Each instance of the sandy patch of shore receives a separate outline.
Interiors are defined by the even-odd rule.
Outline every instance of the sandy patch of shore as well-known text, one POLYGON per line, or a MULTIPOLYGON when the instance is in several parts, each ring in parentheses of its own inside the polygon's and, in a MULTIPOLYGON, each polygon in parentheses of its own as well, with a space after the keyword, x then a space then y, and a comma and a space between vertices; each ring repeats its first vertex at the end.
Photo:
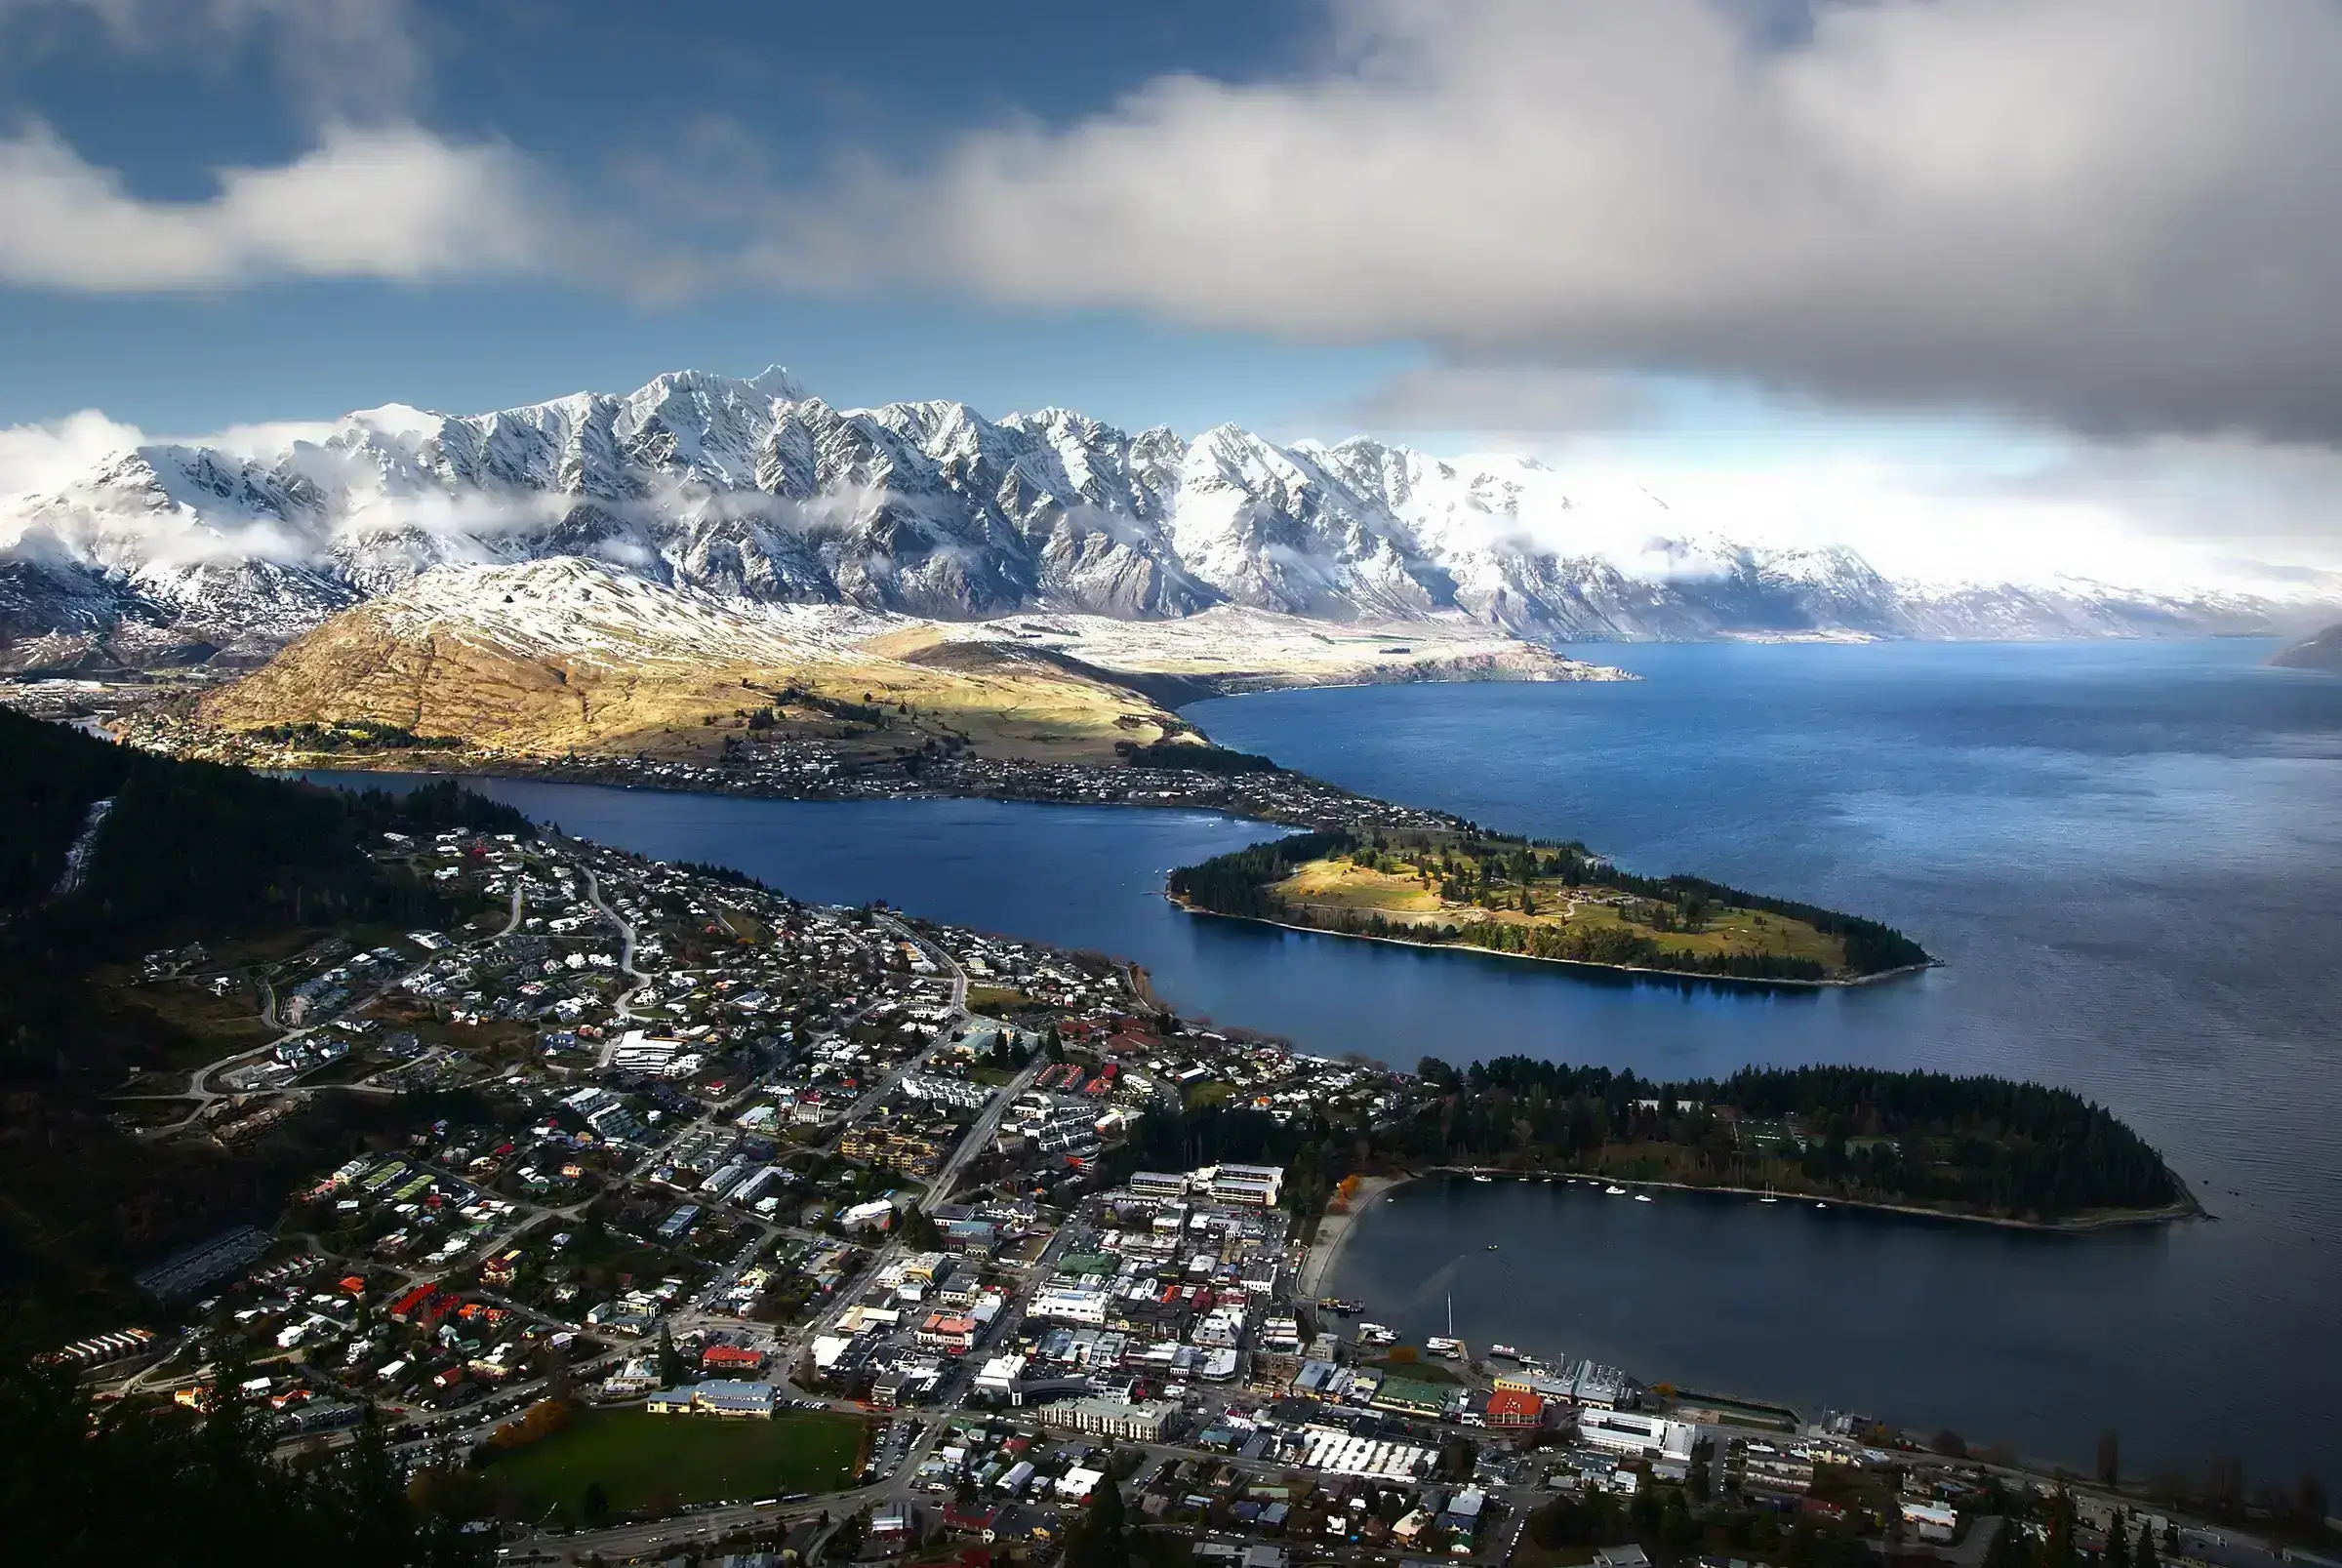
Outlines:
POLYGON ((1347 1212, 1328 1212, 1322 1217, 1299 1271, 1297 1282, 1298 1294, 1307 1301, 1319 1297, 1348 1240, 1365 1212, 1387 1191, 1406 1178, 1366 1177, 1350 1199, 1347 1212))

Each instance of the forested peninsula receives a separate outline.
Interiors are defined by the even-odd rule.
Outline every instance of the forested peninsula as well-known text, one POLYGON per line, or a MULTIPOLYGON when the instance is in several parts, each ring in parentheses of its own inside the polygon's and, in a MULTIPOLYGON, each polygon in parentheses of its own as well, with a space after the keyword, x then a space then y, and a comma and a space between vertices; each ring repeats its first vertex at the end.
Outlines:
POLYGON ((1489 833, 1467 824, 1455 828, 1307 832, 1253 845, 1170 873, 1168 892, 1186 909, 1340 934, 1620 969, 1783 985, 1854 985, 1933 963, 1920 945, 1879 922, 1679 874, 1654 878, 1624 871, 1578 842, 1556 843, 1489 833))
POLYGON ((1832 1065, 1742 1068, 1727 1079, 1660 1084, 1630 1072, 1508 1056, 1463 1068, 1427 1059, 1417 1070, 1433 1095, 1398 1123, 1374 1130, 1376 1152, 1407 1164, 1586 1174, 1608 1179, 1796 1195, 2036 1225, 2180 1218, 2201 1211, 2157 1150, 2107 1109, 2069 1090, 1999 1078, 1832 1065))

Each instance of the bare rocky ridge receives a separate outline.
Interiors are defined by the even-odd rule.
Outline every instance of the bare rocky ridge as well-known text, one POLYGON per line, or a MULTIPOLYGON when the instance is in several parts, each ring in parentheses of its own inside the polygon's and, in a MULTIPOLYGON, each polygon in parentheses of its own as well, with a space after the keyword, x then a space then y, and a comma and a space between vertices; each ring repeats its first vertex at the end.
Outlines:
MULTIPOLYGON (((750 380, 679 372, 625 395, 584 393, 482 416, 449 417, 393 405, 355 414, 263 453, 156 443, 116 455, 61 490, 0 503, 0 668, 61 671, 139 663, 162 648, 181 661, 255 658, 358 601, 397 589, 431 568, 591 556, 652 583, 749 604, 831 604, 944 621, 981 621, 1036 610, 1168 622, 1230 605, 1339 623, 1458 619, 1537 642, 1749 636, 2024 637, 2266 632, 2308 620, 2300 604, 2219 592, 2160 595, 2087 583, 1926 585, 1889 581, 1851 549, 1772 549, 1689 532, 1656 498, 1590 499, 1533 460, 1453 462, 1370 440, 1279 446, 1231 424, 1187 441, 1164 427, 1129 433, 1062 408, 992 421, 950 401, 840 411, 776 369, 750 380)), ((2303 590, 2342 604, 2342 581, 2303 590)))

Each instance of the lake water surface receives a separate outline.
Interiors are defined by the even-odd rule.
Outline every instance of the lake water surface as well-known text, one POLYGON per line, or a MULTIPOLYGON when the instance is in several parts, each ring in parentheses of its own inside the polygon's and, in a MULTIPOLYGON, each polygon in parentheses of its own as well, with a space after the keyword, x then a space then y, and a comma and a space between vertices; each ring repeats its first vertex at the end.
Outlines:
POLYGON ((2071 1085, 2110 1105, 2166 1151, 2217 1222, 2074 1238, 1686 1195, 1642 1205, 1565 1186, 1443 1184, 1408 1188, 1362 1224, 1332 1285, 1418 1334, 1443 1325, 1449 1297, 1467 1338, 1608 1358, 1647 1379, 1855 1409, 2081 1462, 2108 1427, 2138 1461, 2241 1456, 2254 1476, 2286 1483, 2305 1467, 2342 1478, 2342 680, 2261 667, 2262 644, 2168 645, 1615 648, 1603 655, 1648 677, 1631 685, 1392 687, 1226 699, 1188 710, 1214 737, 1371 793, 1594 846, 1637 870, 1687 869, 1887 919, 1948 960, 1945 969, 1873 989, 1794 995, 1605 980, 1515 961, 1428 952, 1180 915, 1158 897, 1164 870, 1264 836, 1260 827, 1203 814, 1029 807, 978 802, 784 803, 498 781, 492 792, 569 830, 656 856, 725 863, 825 903, 882 898, 931 917, 1135 957, 1181 1010, 1401 1064, 1515 1052, 1630 1066, 1657 1078, 1816 1059, 2003 1073, 2071 1085))

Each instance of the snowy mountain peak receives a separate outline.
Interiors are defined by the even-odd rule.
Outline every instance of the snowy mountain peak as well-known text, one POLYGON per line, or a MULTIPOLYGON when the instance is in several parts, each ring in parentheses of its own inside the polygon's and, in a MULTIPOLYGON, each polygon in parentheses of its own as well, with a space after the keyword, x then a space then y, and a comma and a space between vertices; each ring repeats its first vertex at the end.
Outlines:
POLYGON ((1161 426, 1133 434, 1060 406, 993 420, 955 400, 837 409, 776 365, 748 379, 676 370, 625 394, 586 392, 484 414, 458 417, 392 403, 236 448, 155 444, 112 455, 70 484, 0 508, 1 637, 13 642, 106 623, 200 626, 206 639, 280 638, 354 600, 400 591, 425 575, 438 594, 464 577, 561 557, 686 600, 831 605, 947 620, 977 620, 1031 609, 1140 619, 1182 618, 1225 604, 1338 622, 1461 617, 1531 640, 1754 635, 2022 636, 2267 630, 2320 603, 2342 607, 2342 581, 2300 587, 2283 603, 2228 594, 2147 592, 2067 582, 2027 586, 1892 583, 1849 547, 1767 547, 1679 512, 1642 486, 1574 478, 1519 457, 1444 458, 1366 438, 1281 445, 1229 422, 1188 440, 1161 426))
POLYGON ((753 377, 747 379, 747 384, 758 392, 775 400, 791 402, 803 400, 808 394, 802 384, 783 366, 774 363, 753 377))

